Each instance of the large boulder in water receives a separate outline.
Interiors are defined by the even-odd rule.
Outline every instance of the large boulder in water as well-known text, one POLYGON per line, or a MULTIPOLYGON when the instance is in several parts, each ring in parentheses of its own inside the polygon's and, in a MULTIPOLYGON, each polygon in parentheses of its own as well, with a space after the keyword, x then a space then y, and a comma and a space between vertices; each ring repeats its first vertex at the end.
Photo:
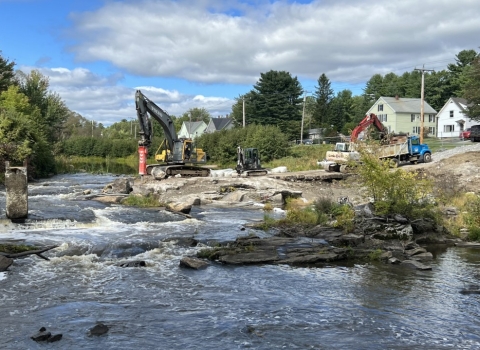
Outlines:
POLYGON ((5 256, 0 255, 0 272, 6 271, 8 268, 8 267, 12 265, 13 261, 13 259, 5 257, 5 256))
POLYGON ((132 184, 132 179, 128 178, 118 178, 120 179, 116 179, 113 183, 107 184, 104 188, 102 192, 104 193, 111 194, 128 194, 133 191, 132 184))

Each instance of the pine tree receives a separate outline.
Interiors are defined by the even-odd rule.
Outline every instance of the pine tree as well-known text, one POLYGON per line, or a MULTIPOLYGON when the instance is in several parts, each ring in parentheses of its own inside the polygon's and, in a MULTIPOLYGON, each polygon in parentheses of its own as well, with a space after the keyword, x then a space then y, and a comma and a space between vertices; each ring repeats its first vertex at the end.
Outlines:
POLYGON ((316 122, 318 126, 321 126, 328 122, 330 116, 329 111, 330 104, 334 96, 334 92, 331 86, 330 80, 328 78, 323 72, 317 81, 318 85, 315 90, 316 104, 313 116, 314 121, 316 122))
POLYGON ((14 62, 10 62, 2 56, 1 51, 0 52, 0 93, 7 90, 10 85, 14 84, 14 68, 15 64, 14 62))

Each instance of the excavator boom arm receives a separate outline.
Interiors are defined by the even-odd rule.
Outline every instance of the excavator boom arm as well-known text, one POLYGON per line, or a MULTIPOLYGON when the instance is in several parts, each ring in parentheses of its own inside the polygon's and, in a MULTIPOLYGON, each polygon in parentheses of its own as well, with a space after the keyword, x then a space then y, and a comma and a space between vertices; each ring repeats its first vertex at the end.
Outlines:
POLYGON ((367 129, 370 125, 374 125, 377 130, 383 133, 387 132, 386 131, 386 128, 374 113, 370 113, 355 127, 351 134, 351 142, 355 142, 361 132, 367 129))
POLYGON ((149 115, 155 119, 162 127, 167 141, 169 150, 173 152, 174 143, 179 141, 175 129, 174 123, 171 117, 153 102, 148 99, 140 90, 137 90, 135 96, 137 115, 140 127, 140 136, 139 145, 148 147, 151 143, 153 130, 149 119, 149 115))

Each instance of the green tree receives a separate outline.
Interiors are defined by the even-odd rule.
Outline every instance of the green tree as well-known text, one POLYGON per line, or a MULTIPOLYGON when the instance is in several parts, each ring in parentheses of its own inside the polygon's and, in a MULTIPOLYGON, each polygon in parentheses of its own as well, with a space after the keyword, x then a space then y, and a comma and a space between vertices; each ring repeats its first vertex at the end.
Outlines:
POLYGON ((471 68, 469 74, 466 78, 465 83, 463 87, 463 95, 469 105, 467 112, 467 114, 470 118, 480 122, 480 57, 477 57, 472 63, 471 68))
POLYGON ((448 99, 455 95, 451 95, 450 90, 446 88, 448 84, 449 75, 447 71, 443 70, 438 72, 432 72, 425 75, 425 99, 435 110, 440 111, 440 110, 448 99))
POLYGON ((317 126, 322 126, 327 125, 330 118, 330 104, 334 96, 334 92, 331 86, 330 80, 328 78, 323 72, 317 81, 318 85, 315 90, 316 105, 313 114, 313 118, 317 124, 317 126))
MULTIPOLYGON (((232 105, 232 111, 229 116, 233 119, 236 126, 243 126, 243 104, 245 104, 245 122, 247 125, 255 121, 256 115, 256 107, 255 92, 251 91, 247 93, 236 98, 235 99, 236 102, 232 105)), ((258 120, 255 122, 259 122, 258 120)))
POLYGON ((288 138, 277 126, 252 124, 242 128, 238 128, 202 135, 197 140, 197 146, 205 150, 212 161, 222 165, 228 166, 236 162, 237 156, 237 147, 248 148, 257 148, 260 153, 262 161, 268 161, 281 158, 285 156, 288 148, 288 138))
POLYGON ((194 121, 204 121, 208 126, 211 116, 207 109, 195 107, 188 110, 186 113, 191 119, 192 123, 194 121))
POLYGON ((29 173, 33 176, 44 176, 54 171, 54 163, 51 150, 45 136, 43 126, 39 122, 40 113, 38 108, 30 104, 28 98, 20 92, 17 86, 11 85, 8 89, 0 94, 0 163, 3 168, 4 161, 10 161, 17 164, 21 164, 26 160, 30 160, 29 165, 29 173))
POLYGON ((374 74, 369 80, 366 84, 366 86, 364 89, 364 94, 371 97, 373 100, 377 100, 380 96, 385 96, 383 81, 383 78, 381 74, 374 74))
POLYGON ((7 90, 10 85, 14 84, 15 80, 14 79, 15 75, 14 70, 15 63, 14 62, 10 62, 1 55, 2 51, 0 51, 0 93, 7 90))
POLYGON ((467 79, 467 75, 469 75, 469 69, 472 63, 478 56, 477 52, 474 50, 461 50, 456 56, 455 63, 449 64, 447 67, 449 73, 449 77, 446 88, 448 89, 449 95, 448 97, 461 97, 463 89, 463 85, 465 84, 467 79))
POLYGON ((269 125, 273 125, 277 126, 292 139, 299 136, 302 108, 302 96, 303 90, 297 78, 290 75, 290 73, 283 71, 272 71, 265 73, 261 73, 260 79, 254 86, 254 90, 251 95, 252 102, 255 107, 255 114, 249 115, 248 120, 249 124, 269 125))
POLYGON ((330 117, 326 124, 328 124, 338 131, 343 129, 344 125, 354 119, 352 92, 349 90, 343 90, 337 94, 337 96, 333 98, 330 104, 330 117))
POLYGON ((70 112, 58 94, 49 91, 49 79, 36 70, 32 70, 28 75, 20 71, 17 72, 17 76, 21 92, 28 97, 30 104, 37 107, 40 112, 40 118, 39 122, 43 127, 49 142, 53 143, 59 140, 62 134, 63 123, 67 120, 70 112))

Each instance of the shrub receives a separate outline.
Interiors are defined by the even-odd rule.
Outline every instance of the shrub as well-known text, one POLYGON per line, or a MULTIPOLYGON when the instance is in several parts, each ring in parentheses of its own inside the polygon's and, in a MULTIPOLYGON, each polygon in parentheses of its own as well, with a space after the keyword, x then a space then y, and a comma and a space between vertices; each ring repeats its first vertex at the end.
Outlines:
POLYGON ((162 205, 160 205, 158 195, 156 195, 150 194, 146 196, 136 195, 130 195, 122 201, 122 204, 132 206, 145 208, 148 207, 158 207, 162 205))
POLYGON ((263 210, 266 211, 271 211, 273 210, 273 206, 271 202, 268 202, 264 204, 263 210))
MULTIPOLYGON (((432 181, 413 172, 408 172, 398 168, 391 169, 388 161, 379 160, 375 155, 364 150, 360 150, 361 156, 362 166, 357 167, 357 171, 360 176, 361 181, 374 201, 373 204, 376 212, 381 215, 400 214, 410 219, 422 217, 428 212, 434 211, 434 205, 432 193, 432 181)), ((435 216, 433 213, 428 216, 435 216)))
POLYGON ((381 256, 383 252, 381 249, 377 249, 372 251, 368 254, 368 259, 372 261, 376 261, 380 260, 381 256))
POLYGON ((354 228, 354 224, 355 212, 350 206, 346 205, 340 205, 338 209, 337 208, 336 222, 335 227, 343 228, 346 233, 348 233, 353 232, 354 228))

